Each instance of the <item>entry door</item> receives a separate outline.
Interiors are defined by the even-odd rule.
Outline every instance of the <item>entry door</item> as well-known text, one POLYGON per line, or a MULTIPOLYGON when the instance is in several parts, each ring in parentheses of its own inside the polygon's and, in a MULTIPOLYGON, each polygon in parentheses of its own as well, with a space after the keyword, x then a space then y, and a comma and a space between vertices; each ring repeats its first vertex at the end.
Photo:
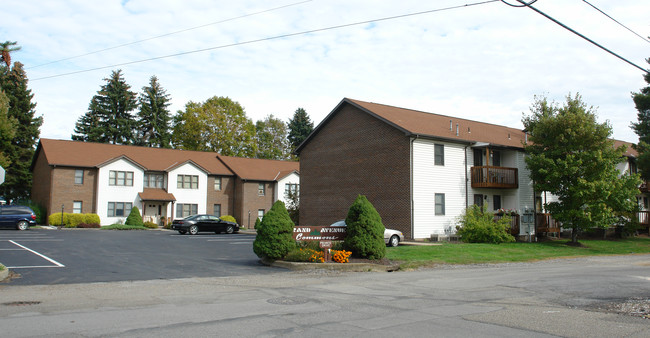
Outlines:
POLYGON ((148 203, 147 205, 146 203, 145 214, 145 220, 151 221, 152 222, 158 224, 160 219, 160 204, 156 204, 148 203))

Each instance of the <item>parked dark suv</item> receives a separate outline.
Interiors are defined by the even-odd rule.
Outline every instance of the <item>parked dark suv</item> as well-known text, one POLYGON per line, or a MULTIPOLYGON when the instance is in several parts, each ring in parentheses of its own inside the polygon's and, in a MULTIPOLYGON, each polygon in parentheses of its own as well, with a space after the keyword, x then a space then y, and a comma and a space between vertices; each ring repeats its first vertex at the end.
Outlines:
POLYGON ((26 206, 10 205, 0 205, 0 227, 6 228, 7 227, 14 228, 18 230, 27 230, 30 225, 36 225, 36 216, 32 210, 32 209, 26 206))

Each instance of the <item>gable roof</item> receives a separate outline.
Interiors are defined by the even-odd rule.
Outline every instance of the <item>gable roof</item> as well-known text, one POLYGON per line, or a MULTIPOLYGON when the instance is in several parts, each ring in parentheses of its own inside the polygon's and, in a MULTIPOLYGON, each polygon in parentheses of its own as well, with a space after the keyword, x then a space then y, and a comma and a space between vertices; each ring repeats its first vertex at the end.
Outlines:
MULTIPOLYGON (((300 152, 306 143, 326 125, 328 121, 346 105, 350 105, 384 122, 405 133, 407 137, 417 137, 430 138, 465 143, 485 143, 495 146, 523 149, 523 144, 526 140, 526 133, 520 129, 432 113, 351 99, 345 97, 333 110, 296 149, 296 153, 300 152)), ((636 156, 636 151, 631 147, 631 143, 615 140, 615 146, 627 145, 626 156, 636 156)))
POLYGON ((255 159, 224 156, 219 156, 219 159, 233 172, 243 180, 268 181, 275 181, 293 172, 299 172, 299 162, 285 161, 275 160, 255 159))
POLYGON ((234 174, 222 162, 217 159, 218 154, 213 152, 204 152, 134 146, 97 143, 65 140, 41 139, 34 158, 37 158, 39 152, 43 153, 49 165, 94 168, 118 158, 127 158, 136 163, 148 171, 159 171, 163 172, 187 162, 191 162, 203 169, 209 174, 230 176, 234 174))

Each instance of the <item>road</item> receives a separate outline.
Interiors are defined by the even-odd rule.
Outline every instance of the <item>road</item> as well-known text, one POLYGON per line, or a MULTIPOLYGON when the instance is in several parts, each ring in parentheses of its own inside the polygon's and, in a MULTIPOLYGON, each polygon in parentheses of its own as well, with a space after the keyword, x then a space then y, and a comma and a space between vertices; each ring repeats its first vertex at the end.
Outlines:
POLYGON ((198 277, 163 280, 28 286, 0 285, 0 335, 8 337, 100 337, 222 336, 351 337, 392 337, 401 336, 432 337, 650 337, 650 320, 641 318, 596 311, 602 304, 637 297, 650 297, 650 254, 566 259, 539 262, 469 266, 451 266, 424 270, 388 273, 292 272, 268 267, 271 273, 211 278, 198 277))

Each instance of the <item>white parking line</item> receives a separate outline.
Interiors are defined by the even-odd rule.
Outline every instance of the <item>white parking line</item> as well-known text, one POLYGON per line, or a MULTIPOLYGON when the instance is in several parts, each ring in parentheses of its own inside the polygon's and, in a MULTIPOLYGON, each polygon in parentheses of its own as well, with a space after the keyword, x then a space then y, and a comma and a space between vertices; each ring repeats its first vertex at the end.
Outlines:
POLYGON ((52 267, 64 267, 66 266, 44 255, 37 252, 11 240, 9 240, 9 242, 30 252, 39 256, 56 265, 57 266, 23 266, 7 267, 10 268, 31 268, 52 267))

